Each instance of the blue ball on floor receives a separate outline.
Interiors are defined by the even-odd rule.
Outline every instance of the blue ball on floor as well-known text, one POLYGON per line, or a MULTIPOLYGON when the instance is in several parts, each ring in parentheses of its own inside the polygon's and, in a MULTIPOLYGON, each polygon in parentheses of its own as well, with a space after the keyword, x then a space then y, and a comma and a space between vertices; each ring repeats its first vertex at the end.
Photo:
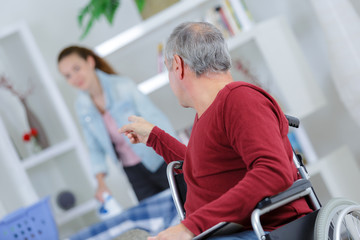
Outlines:
POLYGON ((69 191, 66 190, 59 193, 56 200, 59 207, 63 210, 68 210, 75 206, 76 200, 76 199, 73 193, 69 191))

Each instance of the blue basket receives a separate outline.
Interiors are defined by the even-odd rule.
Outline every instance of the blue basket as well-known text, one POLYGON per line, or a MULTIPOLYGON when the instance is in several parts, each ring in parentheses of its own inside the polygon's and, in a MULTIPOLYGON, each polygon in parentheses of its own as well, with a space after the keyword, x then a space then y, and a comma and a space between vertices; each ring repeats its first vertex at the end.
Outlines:
POLYGON ((58 231, 52 214, 51 207, 49 201, 49 196, 30 206, 25 208, 21 208, 14 212, 8 215, 0 221, 0 239, 3 240, 55 240, 59 239, 58 235, 58 231))

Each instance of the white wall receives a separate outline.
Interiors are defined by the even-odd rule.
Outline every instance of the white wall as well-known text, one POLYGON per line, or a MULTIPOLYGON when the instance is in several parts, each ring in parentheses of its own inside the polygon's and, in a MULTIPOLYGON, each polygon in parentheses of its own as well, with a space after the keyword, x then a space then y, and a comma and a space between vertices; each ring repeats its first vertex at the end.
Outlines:
POLYGON ((57 70, 56 58, 60 50, 65 47, 72 44, 81 44, 92 48, 96 46, 109 38, 130 27, 140 22, 141 18, 137 11, 134 1, 130 0, 122 0, 116 16, 115 16, 113 25, 111 27, 103 17, 99 22, 95 23, 88 36, 82 41, 79 40, 82 32, 77 23, 77 16, 81 8, 89 2, 88 0, 76 0, 78 1, 66 0, 49 1, 47 0, 25 0, 11 1, 1 0, 0 15, 0 28, 14 23, 18 21, 26 21, 29 26, 54 78, 64 95, 67 103, 71 109, 75 91, 71 89, 60 75, 57 70))
MULTIPOLYGON (((270 1, 258 0, 246 0, 248 6, 256 21, 261 21, 280 14, 285 15, 294 31, 304 53, 328 101, 327 105, 317 112, 306 118, 301 123, 305 128, 317 154, 320 158, 326 155, 334 149, 344 144, 349 146, 357 161, 360 162, 360 149, 358 145, 360 133, 360 127, 350 116, 339 97, 330 75, 326 44, 321 28, 309 0, 274 0, 270 1)), ((86 4, 88 0, 80 0, 76 1, 66 0, 49 1, 45 0, 21 0, 15 1, 1 0, 0 11, 0 28, 7 25, 20 20, 25 20, 29 26, 56 82, 60 89, 72 113, 72 104, 74 97, 74 92, 57 72, 56 57, 60 49, 70 44, 82 44, 93 47, 133 25, 141 21, 132 0, 121 0, 122 5, 116 16, 114 25, 110 27, 106 22, 96 23, 89 35, 83 42, 79 40, 81 33, 77 25, 77 15, 80 8, 86 4)), ((359 0, 351 0, 355 7, 360 8, 359 0)), ((115 66, 122 63, 110 62, 115 66)))
MULTIPOLYGON (((256 21, 261 21, 279 15, 284 15, 290 24, 309 63, 311 68, 327 99, 327 105, 315 113, 302 120, 301 125, 304 126, 309 137, 319 158, 323 157, 331 152, 335 149, 344 144, 348 145, 358 162, 360 161, 360 149, 358 145, 360 133, 360 126, 350 115, 341 101, 330 75, 327 44, 324 34, 319 23, 315 12, 309 0, 274 0, 270 1, 254 0, 247 0, 246 2, 256 21)), ((355 8, 360 7, 360 1, 354 0, 352 2, 355 8)))
MULTIPOLYGON (((69 0, 59 0, 55 1, 41 0, 23 0, 13 1, 1 0, 0 9, 0 28, 13 24, 19 21, 25 21, 28 25, 43 56, 47 64, 55 82, 58 86, 71 113, 77 125, 73 104, 75 97, 75 90, 70 87, 58 72, 57 67, 57 56, 60 50, 68 45, 79 44, 92 48, 122 31, 140 22, 141 18, 137 11, 134 1, 130 0, 122 0, 112 27, 103 19, 99 22, 95 23, 93 28, 84 40, 80 42, 81 30, 77 24, 77 15, 80 10, 88 1, 86 0, 79 0, 75 1, 69 0)), ((129 188, 129 184, 122 171, 114 168, 112 164, 111 174, 107 180, 110 187, 116 197, 125 208, 133 205, 136 201, 132 191, 128 195, 130 196, 123 196, 129 188)), ((2 102, 0 104, 7 104, 2 102)))

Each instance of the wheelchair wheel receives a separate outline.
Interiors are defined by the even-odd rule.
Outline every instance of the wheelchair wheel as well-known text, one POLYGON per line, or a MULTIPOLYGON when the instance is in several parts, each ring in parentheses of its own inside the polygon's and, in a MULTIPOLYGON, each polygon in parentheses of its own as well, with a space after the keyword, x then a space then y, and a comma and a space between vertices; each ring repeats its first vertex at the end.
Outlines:
POLYGON ((360 239, 360 210, 357 210, 359 205, 353 201, 341 198, 336 198, 331 200, 322 208, 320 210, 315 222, 314 239, 317 240, 356 240, 360 239), (336 239, 335 233, 335 228, 336 224, 339 224, 338 228, 340 231, 340 238, 336 239))

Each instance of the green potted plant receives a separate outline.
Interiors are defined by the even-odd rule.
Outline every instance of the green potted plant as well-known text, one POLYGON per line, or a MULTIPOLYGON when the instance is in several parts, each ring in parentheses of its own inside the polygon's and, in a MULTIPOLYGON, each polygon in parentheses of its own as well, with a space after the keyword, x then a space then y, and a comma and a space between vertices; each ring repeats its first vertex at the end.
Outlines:
MULTIPOLYGON (((99 20, 101 16, 104 16, 110 24, 112 24, 116 11, 120 4, 120 0, 90 0, 88 4, 80 10, 78 17, 78 22, 81 28, 84 28, 83 32, 80 38, 83 39, 86 37, 89 32, 95 21, 99 20), (88 20, 85 25, 84 21, 87 16, 88 20)), ((137 6, 140 12, 144 9, 145 0, 135 0, 137 6)))
MULTIPOLYGON (((78 17, 78 22, 81 28, 83 28, 83 32, 80 39, 84 39, 89 32, 95 21, 99 20, 101 16, 104 16, 110 24, 112 24, 116 12, 122 0, 89 0, 88 4, 80 10, 78 17), (86 25, 85 22, 86 18, 88 19, 86 25)), ((143 19, 145 19, 179 1, 180 0, 134 0, 141 15, 143 19)))

